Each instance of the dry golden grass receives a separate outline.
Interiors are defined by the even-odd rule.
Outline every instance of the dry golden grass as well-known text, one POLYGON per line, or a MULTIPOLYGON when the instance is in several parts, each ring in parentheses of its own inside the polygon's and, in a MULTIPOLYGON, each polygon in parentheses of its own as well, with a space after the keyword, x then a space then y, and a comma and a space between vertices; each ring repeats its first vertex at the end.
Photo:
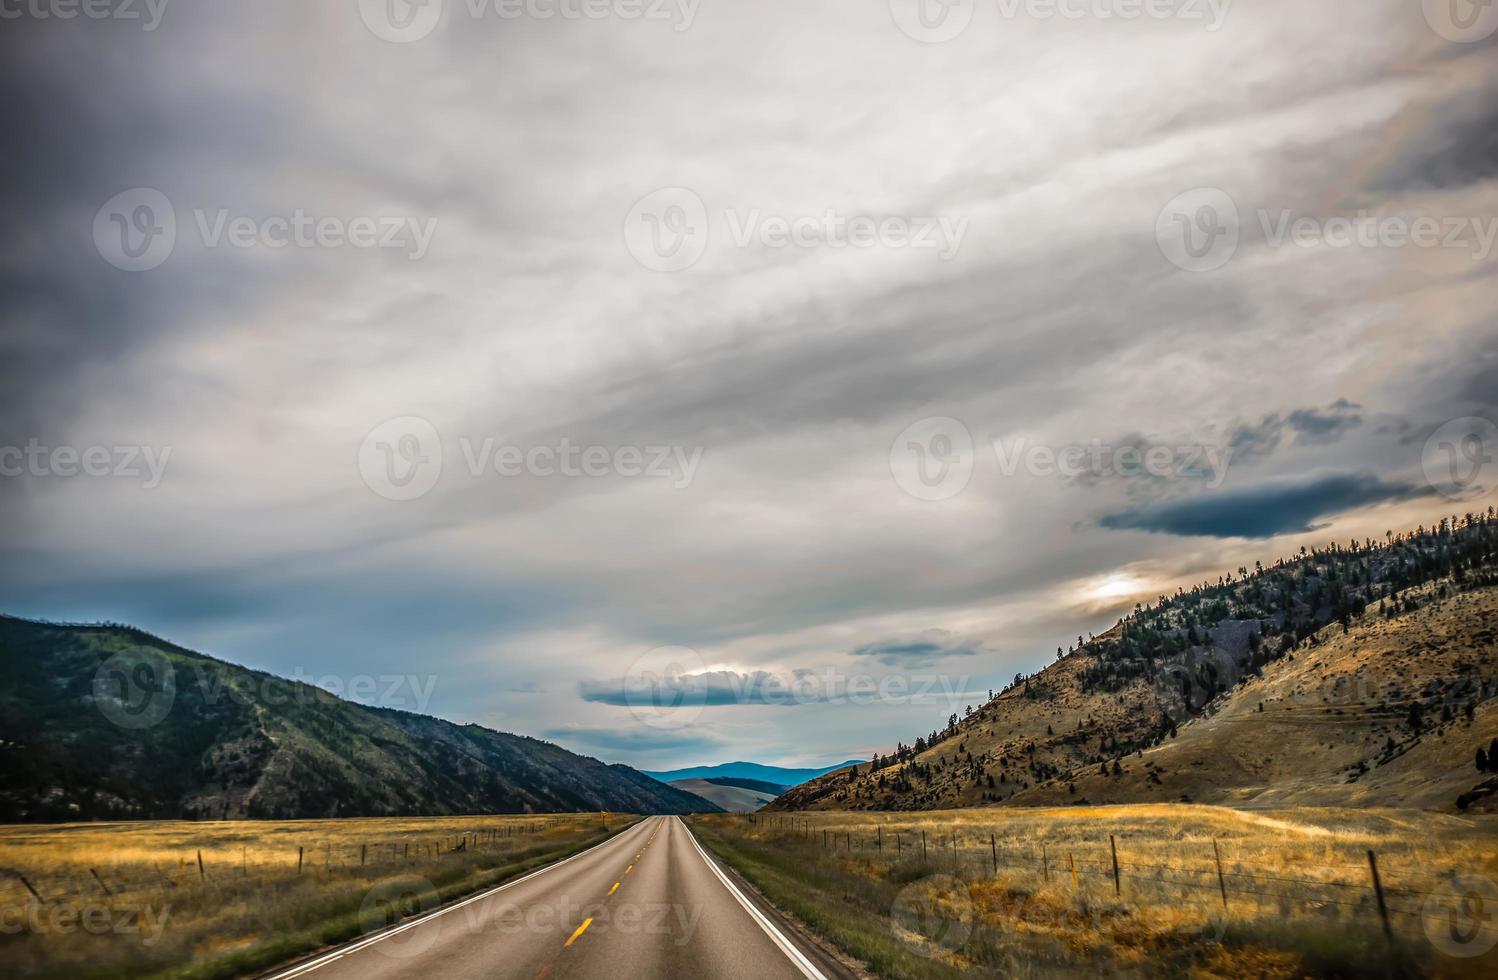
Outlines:
POLYGON ((383 925, 389 914, 377 891, 395 881, 424 909, 577 850, 636 819, 595 813, 569 815, 207 822, 176 821, 0 827, 0 955, 7 975, 28 977, 223 976, 251 971, 383 925))
POLYGON ((1479 976, 1498 968, 1498 952, 1472 958, 1451 955, 1498 944, 1498 918, 1482 922, 1451 883, 1474 877, 1498 883, 1498 818, 1452 816, 1414 811, 1305 808, 1254 812, 1215 807, 1164 804, 1085 808, 977 809, 904 814, 853 812, 699 816, 693 820, 705 839, 759 887, 886 977, 1070 974, 1216 976, 1407 975, 1479 976), (1383 934, 1366 853, 1376 852, 1395 942, 1383 934), (1466 921, 1478 934, 1466 943, 1442 939, 1448 926, 1466 921), (1115 885, 1110 834, 1116 840, 1119 875, 1115 885), (1223 876, 1219 882, 1214 844, 1221 856, 1223 876))

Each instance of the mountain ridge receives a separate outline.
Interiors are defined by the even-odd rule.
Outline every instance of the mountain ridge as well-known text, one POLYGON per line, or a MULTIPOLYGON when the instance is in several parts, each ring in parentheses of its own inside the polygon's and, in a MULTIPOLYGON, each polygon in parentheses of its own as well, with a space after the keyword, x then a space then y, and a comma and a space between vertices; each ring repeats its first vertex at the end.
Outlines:
POLYGON ((313 685, 219 660, 132 627, 115 624, 62 624, 0 615, 0 811, 0 821, 96 819, 394 816, 610 810, 650 813, 713 810, 715 805, 624 767, 577 755, 549 742, 393 708, 356 704, 313 685))
POLYGON ((1136 609, 1103 634, 1079 641, 1034 675, 1022 675, 989 702, 948 718, 947 725, 843 774, 821 777, 783 793, 767 809, 925 809, 989 805, 1044 805, 1152 800, 1241 803, 1286 798, 1303 802, 1419 805, 1440 808, 1490 805, 1496 791, 1471 760, 1498 732, 1498 660, 1492 625, 1498 618, 1498 514, 1487 514, 1445 518, 1429 529, 1318 549, 1227 575, 1136 609), (1286 752, 1303 751, 1320 785, 1285 764, 1286 752), (1404 756, 1426 760, 1423 772, 1405 772, 1404 756))

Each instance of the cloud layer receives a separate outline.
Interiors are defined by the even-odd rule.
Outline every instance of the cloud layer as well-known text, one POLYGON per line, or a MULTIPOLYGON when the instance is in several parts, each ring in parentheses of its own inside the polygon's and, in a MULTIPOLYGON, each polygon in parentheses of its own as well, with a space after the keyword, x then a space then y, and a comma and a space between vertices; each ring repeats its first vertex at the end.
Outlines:
POLYGON ((433 710, 657 769, 733 756, 811 765, 882 752, 1131 607, 1137 596, 1093 596, 1091 583, 1119 574, 1149 590, 1486 502, 1492 477, 1464 482, 1459 505, 1431 486, 1432 435, 1498 413, 1495 260, 1474 247, 1338 247, 1324 235, 1272 242, 1263 221, 1463 220, 1463 235, 1498 215, 1492 135, 1493 39, 1450 44, 1406 0, 1234 3, 1216 31, 1187 20, 1002 19, 989 4, 958 37, 926 45, 902 33, 888 5, 851 0, 700 5, 686 22, 476 17, 451 2, 425 38, 401 44, 371 32, 353 1, 172 4, 154 32, 127 21, 21 17, 0 36, 0 87, 10 140, 0 276, 0 450, 43 447, 35 467, 0 477, 0 606, 18 614, 132 621, 185 644, 278 673, 433 673, 433 710), (1119 479, 1003 468, 990 446, 1222 449, 1227 466, 1119 479), (689 730, 664 739, 623 703, 631 663, 663 646, 694 650, 705 704, 689 730), (176 243, 158 267, 132 273, 109 236, 154 227, 135 207, 100 216, 106 201, 138 187, 158 190, 176 213, 176 243), (933 697, 784 703, 790 681, 834 676, 944 678, 933 697), (391 220, 434 229, 428 250, 273 242, 301 215, 347 230, 391 220), (53 449, 172 447, 162 484, 76 473, 53 449), (1203 187, 1222 192, 1239 215, 1231 257, 1204 272, 1160 235, 1184 227, 1210 259, 1228 211, 1170 214, 1171 200, 1203 187), (656 479, 619 462, 668 446, 698 463, 656 479), (927 221, 964 232, 954 253, 893 235, 927 221), (577 446, 577 474, 495 462, 577 446), (874 237, 835 248, 827 216, 874 237), (913 450, 898 438, 929 418, 945 421, 913 450), (664 253, 694 259, 682 272, 656 271, 664 253))

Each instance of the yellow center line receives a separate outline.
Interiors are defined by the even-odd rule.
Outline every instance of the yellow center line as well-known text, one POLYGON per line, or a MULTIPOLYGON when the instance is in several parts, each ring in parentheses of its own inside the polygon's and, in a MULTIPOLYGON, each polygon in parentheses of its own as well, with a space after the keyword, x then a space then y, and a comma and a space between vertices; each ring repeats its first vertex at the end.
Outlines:
POLYGON ((565 943, 565 946, 569 947, 587 930, 594 918, 589 917, 575 930, 565 943))
POLYGON ((615 882, 611 888, 608 894, 611 896, 620 886, 620 882, 615 882))
POLYGON ((634 865, 630 864, 627 868, 625 873, 626 875, 632 872, 634 865))

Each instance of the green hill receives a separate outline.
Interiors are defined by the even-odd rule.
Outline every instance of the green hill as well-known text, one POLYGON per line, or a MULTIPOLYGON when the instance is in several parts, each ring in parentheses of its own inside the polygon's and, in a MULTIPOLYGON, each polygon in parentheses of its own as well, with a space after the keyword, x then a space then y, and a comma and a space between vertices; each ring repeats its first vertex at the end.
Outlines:
POLYGON ((713 811, 716 806, 621 765, 607 765, 543 741, 401 711, 361 706, 314 687, 207 657, 129 627, 56 625, 0 616, 0 822, 156 818, 295 818, 612 810, 642 813, 713 811))

